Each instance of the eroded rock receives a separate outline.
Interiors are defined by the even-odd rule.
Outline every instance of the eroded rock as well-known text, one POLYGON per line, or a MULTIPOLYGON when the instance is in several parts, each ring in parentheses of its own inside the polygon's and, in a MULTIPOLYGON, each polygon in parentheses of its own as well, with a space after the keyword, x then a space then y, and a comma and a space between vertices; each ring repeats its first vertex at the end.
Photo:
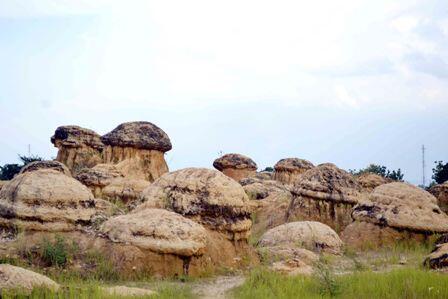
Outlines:
POLYGON ((365 173, 355 177, 357 181, 366 192, 371 192, 377 187, 384 184, 390 183, 393 181, 392 180, 373 173, 365 173))
POLYGON ((26 293, 30 293, 34 288, 47 288, 51 290, 57 291, 59 289, 59 285, 55 282, 49 278, 45 276, 26 269, 14 266, 7 264, 0 264, 0 290, 20 290, 26 293))
POLYGON ((300 178, 302 174, 311 169, 315 167, 310 161, 302 159, 296 158, 285 158, 277 162, 274 167, 274 179, 282 183, 287 184, 293 185, 300 178))
POLYGON ((255 162, 250 158, 246 156, 239 154, 227 154, 217 159, 213 162, 213 166, 218 170, 222 172, 226 175, 238 181, 245 178, 254 176, 256 172, 257 166, 255 162))
POLYGON ((38 161, 32 162, 28 164, 21 168, 20 174, 21 174, 42 169, 50 169, 55 170, 69 176, 71 176, 70 170, 62 163, 57 161, 53 161, 52 160, 48 161, 38 161))
POLYGON ((433 186, 429 189, 429 192, 437 198, 438 202, 438 204, 442 210, 446 213, 448 212, 448 181, 441 184, 440 184, 433 186))

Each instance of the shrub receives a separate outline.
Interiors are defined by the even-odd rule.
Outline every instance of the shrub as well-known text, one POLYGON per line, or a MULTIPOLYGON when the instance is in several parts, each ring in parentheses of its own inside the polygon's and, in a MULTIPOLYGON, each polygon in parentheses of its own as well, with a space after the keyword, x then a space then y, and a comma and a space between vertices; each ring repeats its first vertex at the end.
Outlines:
POLYGON ((437 182, 435 183, 441 184, 448 180, 448 163, 445 163, 445 164, 441 161, 435 161, 436 166, 433 169, 433 174, 432 178, 437 182))
POLYGON ((43 262, 48 266, 64 267, 67 263, 70 258, 77 250, 77 245, 73 242, 70 247, 62 236, 56 234, 54 242, 47 239, 43 239, 41 246, 41 251, 40 256, 43 262))

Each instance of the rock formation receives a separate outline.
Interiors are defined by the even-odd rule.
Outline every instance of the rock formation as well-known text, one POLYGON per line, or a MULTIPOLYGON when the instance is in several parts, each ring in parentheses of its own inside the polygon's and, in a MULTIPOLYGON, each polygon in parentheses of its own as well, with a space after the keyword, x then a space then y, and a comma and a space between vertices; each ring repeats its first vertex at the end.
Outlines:
POLYGON ((3 233, 11 232, 15 232, 19 229, 26 231, 71 231, 83 226, 91 225, 96 217, 110 213, 111 206, 104 201, 95 199, 92 194, 87 188, 74 179, 56 170, 50 169, 39 169, 41 170, 29 171, 18 175, 4 186, 0 192, 0 227, 3 233))
POLYGON ((168 167, 163 156, 165 152, 171 150, 172 146, 168 135, 161 129, 152 123, 140 121, 142 122, 135 122, 123 123, 110 132, 101 137, 102 142, 106 145, 103 154, 103 162, 109 164, 114 164, 116 168, 128 177, 144 179, 152 182, 153 181, 168 171, 168 167))
POLYGON ((75 178, 90 189, 96 198, 102 198, 104 188, 111 183, 113 179, 118 178, 124 178, 124 174, 120 171, 113 165, 109 164, 99 164, 91 168, 85 168, 80 171, 75 178))
POLYGON ((253 239, 261 236, 266 230, 282 224, 286 222, 286 213, 291 203, 292 195, 289 188, 281 183, 271 180, 260 179, 256 177, 241 180, 240 183, 256 209, 252 216, 253 222, 251 232, 253 239))
POLYGON ((384 184, 390 183, 393 181, 392 180, 373 173, 364 173, 360 175, 355 177, 357 181, 366 192, 370 192, 374 190, 377 187, 384 184))
POLYGON ((277 162, 274 167, 274 179, 282 183, 287 184, 293 185, 301 176, 305 172, 310 169, 314 168, 314 165, 310 162, 306 160, 302 159, 294 158, 285 158, 277 162))
POLYGON ((438 204, 442 210, 446 213, 448 212, 448 181, 441 184, 440 184, 433 186, 429 189, 429 192, 434 195, 437 199, 438 200, 438 204))
POLYGON ((7 264, 0 264, 0 290, 16 290, 24 292, 25 294, 29 294, 34 288, 47 288, 51 290, 56 291, 59 289, 59 285, 57 283, 45 276, 26 269, 14 266, 7 264))
POLYGON ((4 181, 0 180, 0 191, 4 185, 8 182, 10 181, 4 181))
POLYGON ((406 183, 395 182, 378 186, 369 196, 367 201, 356 205, 353 210, 352 216, 355 221, 351 224, 343 231, 342 236, 346 243, 356 247, 367 245, 377 245, 381 246, 401 240, 413 239, 424 240, 431 234, 448 232, 448 216, 438 207, 436 198, 422 189, 406 183))
POLYGON ((322 164, 305 172, 292 189, 293 199, 287 213, 287 217, 288 221, 303 220, 313 220, 325 223, 334 229, 340 231, 353 221, 350 215, 353 206, 362 200, 363 196, 361 187, 352 175, 343 170, 338 168, 333 164, 322 164))
POLYGON ((260 253, 264 258, 266 262, 270 263, 273 270, 289 274, 311 274, 313 265, 318 259, 318 254, 325 252, 338 255, 342 253, 343 243, 337 234, 328 226, 319 222, 307 221, 301 222, 293 222, 284 224, 276 227, 269 230, 263 235, 258 243, 258 249, 260 253))
POLYGON ((144 203, 136 208, 136 211, 147 208, 161 208, 168 209, 192 219, 197 222, 213 230, 219 231, 226 234, 229 239, 239 240, 240 239, 247 239, 250 233, 251 223, 250 217, 251 209, 248 198, 243 189, 238 183, 217 171, 201 168, 187 168, 163 175, 144 191, 142 197, 144 203))
POLYGON ((28 164, 21 168, 20 174, 21 174, 42 169, 50 169, 58 171, 66 175, 71 176, 70 170, 62 163, 61 162, 49 160, 50 161, 38 161, 32 162, 28 164))
POLYGON ((51 138, 51 142, 58 148, 58 152, 56 160, 66 165, 73 174, 77 174, 81 169, 86 167, 89 168, 94 166, 102 161, 102 153, 104 146, 98 134, 91 130, 79 127, 80 126, 62 126, 57 128, 54 134, 51 138))
POLYGON ((245 178, 250 177, 255 175, 257 167, 256 163, 250 158, 246 156, 238 154, 227 154, 217 159, 213 162, 213 166, 218 170, 222 172, 226 175, 238 181, 245 178))

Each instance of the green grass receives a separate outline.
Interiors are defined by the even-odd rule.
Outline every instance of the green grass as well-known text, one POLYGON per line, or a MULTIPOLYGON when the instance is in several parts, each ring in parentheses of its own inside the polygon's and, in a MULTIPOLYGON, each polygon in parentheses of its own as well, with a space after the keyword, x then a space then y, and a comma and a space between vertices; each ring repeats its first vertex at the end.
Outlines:
POLYGON ((234 294, 236 299, 249 298, 255 298, 259 299, 268 298, 342 298, 347 299, 370 298, 390 299, 405 298, 448 298, 448 275, 428 271, 420 269, 414 269, 406 268, 383 273, 377 273, 368 271, 332 277, 331 274, 325 273, 325 278, 296 276, 297 277, 287 277, 269 271, 264 269, 258 269, 253 271, 248 278, 245 284, 235 290, 234 294))

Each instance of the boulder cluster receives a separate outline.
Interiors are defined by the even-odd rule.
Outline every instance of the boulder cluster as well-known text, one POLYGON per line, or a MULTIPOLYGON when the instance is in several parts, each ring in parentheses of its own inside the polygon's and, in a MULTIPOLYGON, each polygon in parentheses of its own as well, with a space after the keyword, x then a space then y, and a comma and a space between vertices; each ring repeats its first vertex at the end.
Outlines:
MULTIPOLYGON (((172 148, 170 138, 162 129, 149 122, 131 122, 122 124, 103 136, 91 130, 75 126, 64 126, 57 128, 51 141, 58 150, 56 161, 39 161, 28 164, 9 182, 0 182, 0 238, 7 246, 0 248, 0 256, 21 253, 24 245, 30 251, 39 246, 42 239, 54 239, 57 234, 76 243, 81 252, 95 251, 103 253, 119 273, 151 273, 164 276, 183 275, 196 275, 223 268, 238 268, 264 261, 274 270, 291 275, 313 273, 313 267, 322 253, 340 255, 345 246, 362 247, 368 245, 387 246, 399 240, 412 240, 425 241, 430 235, 448 233, 448 218, 443 207, 447 203, 448 183, 434 187, 429 192, 406 183, 393 181, 374 174, 353 175, 330 163, 315 165, 305 159, 293 158, 282 159, 276 163, 273 172, 257 172, 257 164, 249 157, 233 153, 224 155, 213 162, 214 170, 206 168, 186 168, 170 172, 163 155, 172 148)), ((57 287, 53 282, 7 265, 0 269, 0 288, 5 282, 2 277, 31 277, 30 287, 41 284, 57 287)), ((435 268, 447 265, 448 238, 445 238, 427 259, 427 263, 435 268)))

